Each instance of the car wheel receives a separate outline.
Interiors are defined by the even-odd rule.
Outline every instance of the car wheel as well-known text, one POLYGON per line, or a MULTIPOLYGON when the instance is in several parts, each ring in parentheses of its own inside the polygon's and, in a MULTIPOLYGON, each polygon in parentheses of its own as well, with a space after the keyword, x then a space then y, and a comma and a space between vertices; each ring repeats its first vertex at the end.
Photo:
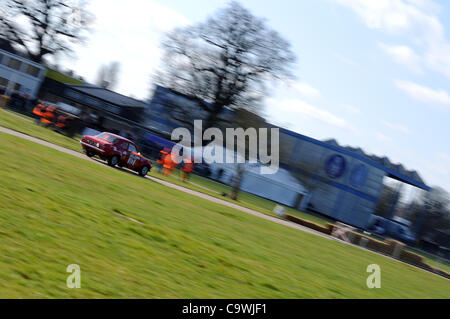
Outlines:
POLYGON ((93 152, 90 150, 86 150, 86 155, 89 157, 93 157, 95 155, 94 152, 93 152))
POLYGON ((148 166, 144 166, 140 169, 139 174, 140 176, 145 177, 147 174, 149 170, 149 167, 148 166))
POLYGON ((113 167, 117 165, 119 162, 119 157, 116 155, 113 156, 109 158, 108 159, 108 165, 113 167))

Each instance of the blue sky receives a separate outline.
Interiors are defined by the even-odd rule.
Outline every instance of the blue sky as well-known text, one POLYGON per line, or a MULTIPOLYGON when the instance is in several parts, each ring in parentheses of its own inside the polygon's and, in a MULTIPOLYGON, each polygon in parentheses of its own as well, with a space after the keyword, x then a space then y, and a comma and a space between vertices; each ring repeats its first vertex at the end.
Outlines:
MULTIPOLYGON (((257 16, 266 18, 269 25, 290 41, 298 59, 294 69, 295 81, 279 84, 268 97, 264 113, 269 121, 318 139, 334 138, 342 145, 359 146, 369 153, 388 156, 392 161, 418 171, 428 184, 441 186, 450 191, 450 56, 450 1, 408 0, 286 0, 270 1, 245 0, 240 2, 257 16)), ((118 92, 141 98, 148 97, 151 75, 160 64, 161 52, 159 45, 162 33, 174 27, 202 21, 217 9, 226 5, 227 1, 203 0, 132 0, 91 0, 91 9, 97 17, 90 40, 85 47, 76 48, 77 59, 60 61, 92 82, 99 65, 112 61, 121 61, 122 71, 118 92)))

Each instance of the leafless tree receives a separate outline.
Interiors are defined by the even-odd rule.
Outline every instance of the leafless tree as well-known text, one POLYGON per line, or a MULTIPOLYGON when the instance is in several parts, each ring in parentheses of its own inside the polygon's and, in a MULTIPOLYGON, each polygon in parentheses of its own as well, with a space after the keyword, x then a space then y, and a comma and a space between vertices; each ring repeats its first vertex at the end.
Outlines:
MULTIPOLYGON (((231 2, 228 6, 222 9, 202 23, 176 29, 168 33, 162 44, 165 54, 164 59, 165 67, 160 70, 157 82, 161 85, 169 88, 198 100, 199 106, 205 113, 203 130, 216 125, 220 120, 220 115, 225 108, 234 110, 242 108, 253 109, 260 107, 269 82, 274 80, 293 77, 290 68, 296 58, 290 49, 290 44, 266 24, 265 20, 254 16, 245 8, 236 2, 231 2)), ((192 123, 185 121, 186 126, 192 127, 192 123)))
MULTIPOLYGON (((435 186, 429 191, 421 191, 418 195, 405 205, 403 217, 412 222, 412 229, 416 234, 418 240, 435 241, 439 241, 440 234, 442 231, 447 232, 450 230, 450 194, 441 187, 435 186)), ((381 196, 380 201, 384 198, 381 196)), ((442 245, 446 245, 443 242, 442 245)))
POLYGON ((396 189, 396 187, 385 184, 382 189, 375 209, 375 214, 380 216, 383 217, 389 217, 387 216, 395 202, 398 202, 398 198, 400 194, 398 194, 398 189, 396 189))
POLYGON ((100 67, 98 72, 96 84, 103 88, 112 90, 117 86, 118 82, 118 77, 120 70, 120 63, 118 62, 111 62, 110 64, 104 65, 100 67))
MULTIPOLYGON (((235 112, 235 116, 228 118, 222 116, 224 110, 229 109, 234 111, 249 110, 256 112, 261 108, 264 96, 268 93, 267 87, 270 82, 293 77, 290 69, 296 58, 290 49, 290 44, 266 24, 265 20, 257 17, 237 2, 233 1, 204 22, 176 29, 168 33, 162 44, 165 54, 164 59, 165 67, 158 72, 157 83, 198 101, 199 112, 195 116, 202 115, 203 123, 203 130, 213 127, 237 127, 258 127, 261 122, 249 113, 235 112)), ((177 117, 177 121, 181 122, 189 128, 193 127, 193 114, 181 105, 179 110, 171 110, 177 117)), ((236 200, 244 170, 243 165, 238 165, 230 196, 236 200)))
POLYGON ((447 191, 440 187, 436 186, 427 194, 423 194, 419 200, 419 202, 423 204, 423 209, 419 213, 417 220, 420 224, 421 222, 420 237, 426 237, 431 238, 435 237, 437 230, 450 230, 450 195, 447 191), (421 219, 419 214, 423 214, 421 219))
POLYGON ((0 15, 0 37, 7 40, 20 50, 24 51, 29 58, 34 61, 39 63, 44 62, 44 57, 53 56, 57 54, 66 54, 72 52, 71 44, 82 42, 85 38, 86 31, 93 20, 93 15, 89 13, 85 10, 86 5, 85 1, 65 0, 3 0, 2 9, 0 15))

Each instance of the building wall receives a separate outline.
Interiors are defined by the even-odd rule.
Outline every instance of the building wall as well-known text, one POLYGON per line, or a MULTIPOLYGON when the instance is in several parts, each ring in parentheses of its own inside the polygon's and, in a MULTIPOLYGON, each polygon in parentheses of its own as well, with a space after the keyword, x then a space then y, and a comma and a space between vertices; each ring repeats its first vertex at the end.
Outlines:
MULTIPOLYGON (((145 119, 143 125, 151 129, 170 135, 173 130, 178 127, 189 127, 193 124, 194 120, 205 120, 209 113, 199 106, 199 101, 177 94, 165 88, 156 85, 156 88, 149 106, 145 113, 145 119)), ((234 114, 230 111, 227 110, 220 114, 219 118, 228 119, 234 114)), ((208 103, 203 103, 207 107, 212 107, 212 105, 208 103)))
POLYGON ((244 173, 242 179, 240 189, 244 191, 279 203, 290 207, 294 207, 299 198, 306 194, 306 191, 298 181, 293 178, 287 171, 281 169, 275 174, 264 175, 259 173, 259 169, 255 170, 248 168, 244 173))
POLYGON ((26 94, 32 98, 35 98, 45 75, 46 70, 42 65, 35 63, 24 58, 2 50, 0 50, 0 86, 3 86, 11 92, 13 90, 21 93, 26 94))
POLYGON ((366 163, 357 158, 326 147, 320 143, 315 143, 293 136, 281 133, 280 142, 283 146, 281 153, 281 163, 290 169, 300 180, 305 187, 311 192, 310 199, 311 208, 330 217, 355 226, 365 228, 370 217, 374 210, 383 184, 383 179, 386 173, 382 170, 366 163))

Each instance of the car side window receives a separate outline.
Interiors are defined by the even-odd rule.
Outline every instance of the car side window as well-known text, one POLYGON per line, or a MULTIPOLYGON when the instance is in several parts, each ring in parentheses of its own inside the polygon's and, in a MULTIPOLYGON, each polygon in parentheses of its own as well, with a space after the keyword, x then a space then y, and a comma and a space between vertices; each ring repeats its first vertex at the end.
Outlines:
POLYGON ((128 150, 131 152, 137 152, 137 150, 135 146, 136 145, 134 145, 130 143, 129 146, 128 150))
POLYGON ((123 142, 121 143, 120 143, 119 147, 124 150, 127 150, 128 144, 127 142, 123 142))

